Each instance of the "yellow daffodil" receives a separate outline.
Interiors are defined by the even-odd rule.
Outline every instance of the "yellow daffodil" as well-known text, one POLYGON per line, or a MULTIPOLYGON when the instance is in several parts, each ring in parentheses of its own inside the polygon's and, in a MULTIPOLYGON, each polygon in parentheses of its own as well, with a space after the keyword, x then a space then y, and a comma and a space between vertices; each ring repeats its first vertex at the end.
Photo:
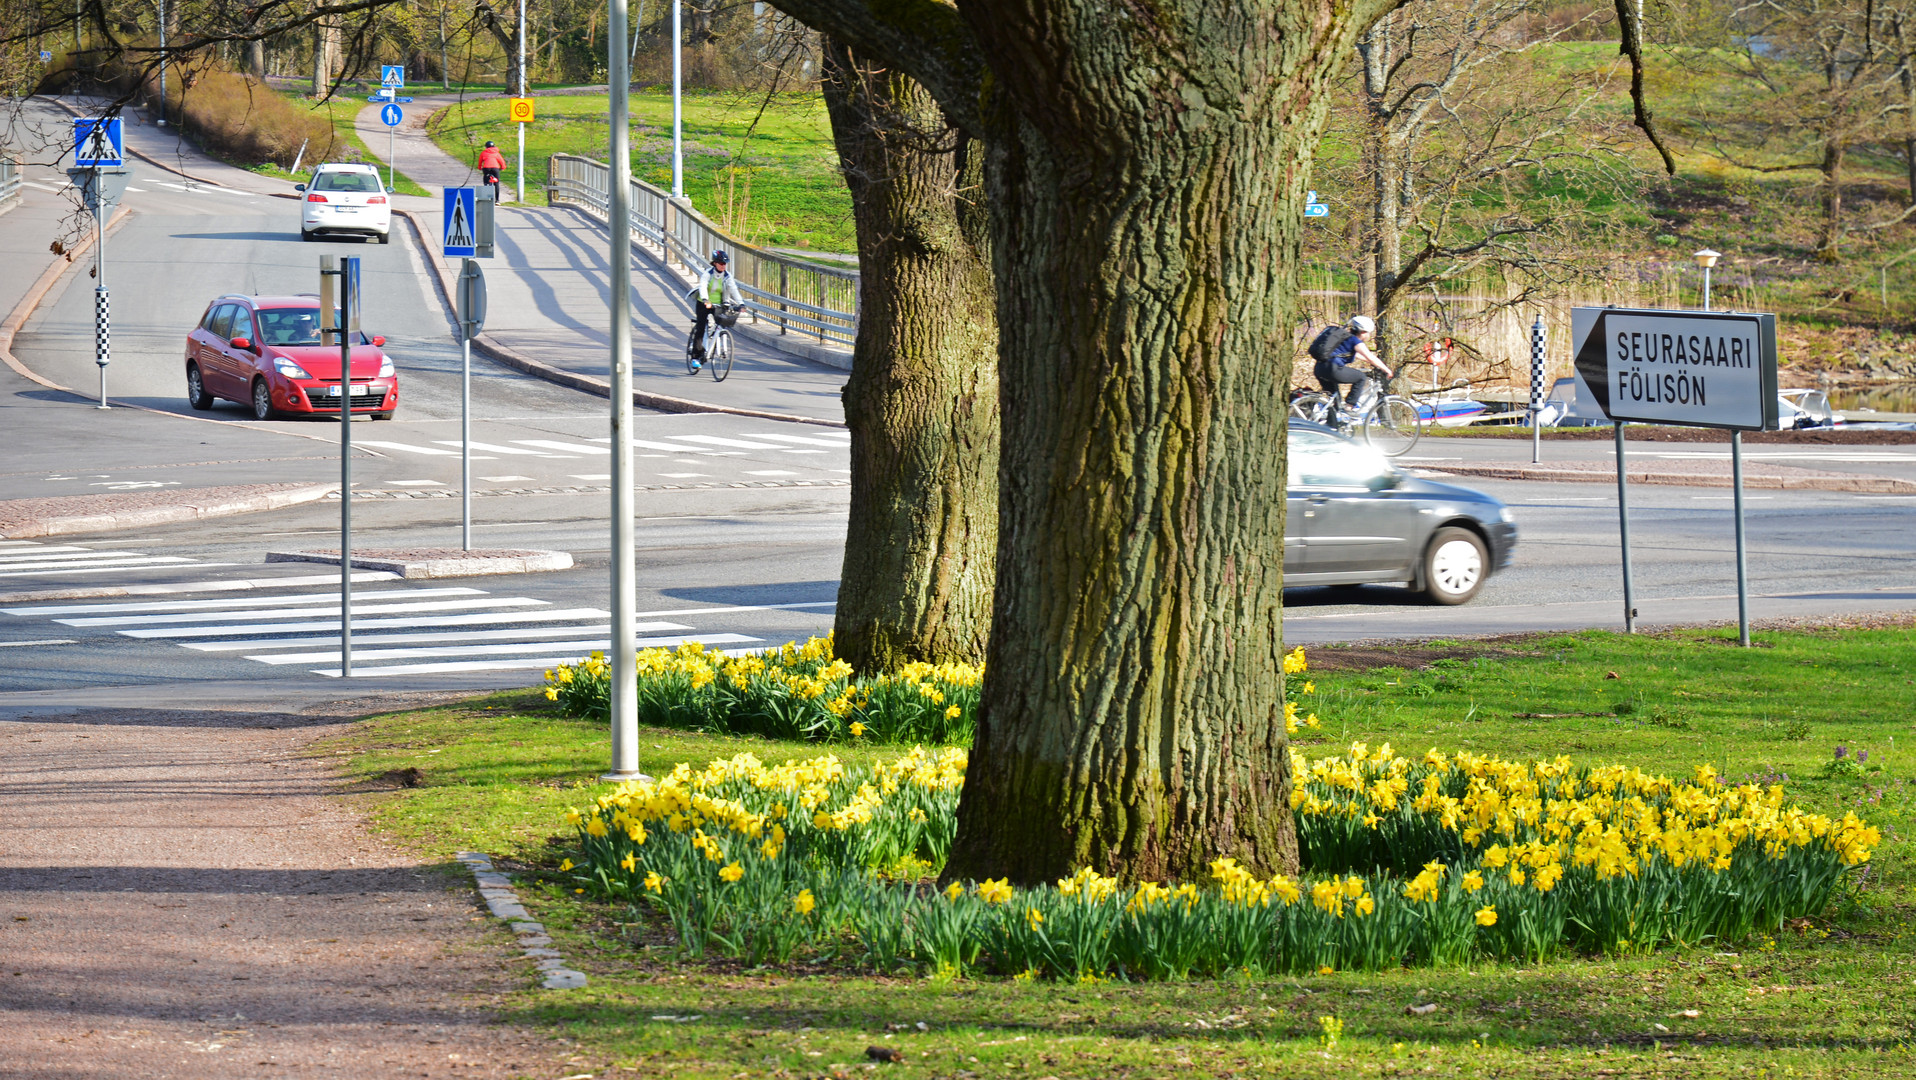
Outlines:
POLYGON ((1497 913, 1494 906, 1486 906, 1475 912, 1475 921, 1478 926, 1487 927, 1494 925, 1497 921, 1497 913))
POLYGON ((744 871, 740 864, 734 862, 723 867, 719 872, 720 878, 729 883, 734 883, 740 880, 744 875, 744 871))

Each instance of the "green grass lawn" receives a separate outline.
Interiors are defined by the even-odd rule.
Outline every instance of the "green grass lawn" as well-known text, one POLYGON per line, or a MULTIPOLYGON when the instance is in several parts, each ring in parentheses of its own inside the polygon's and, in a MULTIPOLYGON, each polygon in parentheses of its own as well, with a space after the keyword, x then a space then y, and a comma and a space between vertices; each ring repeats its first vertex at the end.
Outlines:
MULTIPOLYGON (((838 159, 821 99, 816 95, 782 95, 774 98, 752 129, 764 99, 747 94, 698 92, 685 95, 682 126, 685 192, 696 208, 740 239, 764 245, 844 252, 856 250, 848 194, 838 171, 838 159), (727 171, 737 162, 738 175, 727 171)), ((529 191, 546 183, 549 156, 560 152, 606 161, 609 145, 606 96, 596 95, 538 97, 535 121, 527 127, 526 182, 529 191)), ((440 111, 430 124, 435 143, 457 159, 471 161, 488 138, 496 141, 509 158, 516 153, 517 139, 502 99, 480 99, 440 111)), ((633 176, 669 191, 671 184, 671 101, 669 92, 640 91, 631 96, 633 176)))
MULTIPOLYGON (((1786 780, 1792 802, 1828 815, 1853 809, 1883 830, 1883 843, 1858 889, 1777 937, 1632 956, 1302 978, 1125 984, 861 976, 834 962, 745 971, 728 962, 679 963, 662 929, 573 894, 549 872, 561 856, 562 810, 597 796, 608 749, 601 724, 558 717, 536 692, 503 693, 452 707, 373 718, 325 747, 381 828, 430 859, 465 849, 488 850, 521 875, 521 896, 592 985, 565 993, 528 990, 505 1001, 506 1016, 576 1042, 576 1072, 711 1077, 826 1077, 862 1074, 868 1046, 895 1048, 905 1061, 882 1069, 913 1077, 1314 1076, 1916 1076, 1916 949, 1910 931, 1916 888, 1908 841, 1915 827, 1916 629, 1757 632, 1757 648, 1740 650, 1723 631, 1627 636, 1598 632, 1481 642, 1434 642, 1393 650, 1312 650, 1313 708, 1324 724, 1299 740, 1306 755, 1334 754, 1352 740, 1528 759, 1566 754, 1589 764, 1617 762, 1672 776, 1709 762, 1731 779, 1786 780), (1869 752, 1862 776, 1836 774, 1835 747, 1869 752)), ((750 750, 770 762, 820 753, 820 746, 642 730, 641 764, 648 772, 750 750)), ((861 762, 884 750, 836 745, 832 751, 861 762)))

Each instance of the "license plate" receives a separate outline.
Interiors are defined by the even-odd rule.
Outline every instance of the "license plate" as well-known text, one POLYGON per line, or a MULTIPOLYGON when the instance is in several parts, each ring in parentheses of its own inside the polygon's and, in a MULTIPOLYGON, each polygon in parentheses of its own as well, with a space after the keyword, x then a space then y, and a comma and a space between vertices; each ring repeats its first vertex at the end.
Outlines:
MULTIPOLYGON (((327 387, 327 396, 337 398, 341 396, 341 390, 340 386, 335 384, 327 387)), ((354 385, 353 392, 358 395, 363 395, 369 391, 369 387, 362 385, 354 385)))

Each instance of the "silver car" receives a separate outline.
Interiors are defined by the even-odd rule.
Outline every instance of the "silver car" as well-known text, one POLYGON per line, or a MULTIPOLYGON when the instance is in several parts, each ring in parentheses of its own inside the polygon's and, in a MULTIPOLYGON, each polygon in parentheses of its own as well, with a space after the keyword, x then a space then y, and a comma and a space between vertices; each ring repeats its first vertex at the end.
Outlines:
POLYGON ((1492 572, 1509 567, 1517 538, 1512 511, 1497 498, 1470 489, 1410 477, 1381 452, 1311 422, 1290 420, 1285 565, 1286 586, 1405 582, 1436 604, 1459 605, 1474 597, 1492 572))

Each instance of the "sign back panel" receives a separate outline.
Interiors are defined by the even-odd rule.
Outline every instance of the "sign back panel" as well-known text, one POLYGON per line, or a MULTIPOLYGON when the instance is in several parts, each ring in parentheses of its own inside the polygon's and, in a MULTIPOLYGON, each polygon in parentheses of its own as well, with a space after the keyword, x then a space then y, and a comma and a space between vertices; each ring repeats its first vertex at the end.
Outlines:
POLYGON ((1776 328, 1773 314, 1613 308, 1574 308, 1572 314, 1572 349, 1577 375, 1605 415, 1613 420, 1746 430, 1773 430, 1779 426, 1776 328))

